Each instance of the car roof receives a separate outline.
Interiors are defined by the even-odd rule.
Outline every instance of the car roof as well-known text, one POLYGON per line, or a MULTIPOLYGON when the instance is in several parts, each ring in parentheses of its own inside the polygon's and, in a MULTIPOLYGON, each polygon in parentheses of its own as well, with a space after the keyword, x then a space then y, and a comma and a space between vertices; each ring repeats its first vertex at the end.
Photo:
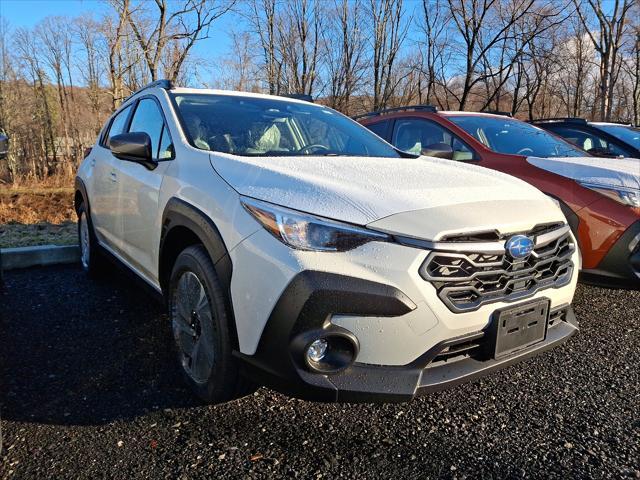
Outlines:
POLYGON ((418 117, 426 115, 459 116, 479 116, 493 118, 510 118, 518 120, 507 115, 485 112, 452 111, 446 110, 442 110, 433 111, 425 109, 415 109, 411 106, 407 106, 405 111, 401 108, 384 111, 378 113, 374 112, 367 114, 355 117, 358 121, 362 121, 364 123, 374 123, 383 119, 390 118, 395 118, 401 116, 407 116, 418 117))
POLYGON ((303 100, 282 96, 257 93, 219 89, 190 88, 182 87, 175 87, 168 91, 174 94, 189 94, 212 95, 219 95, 240 97, 249 98, 256 98, 274 100, 274 99, 279 100, 307 105, 314 105, 320 107, 322 106, 303 100))
POLYGON ((478 116, 494 118, 510 118, 515 120, 519 120, 505 114, 505 115, 501 114, 486 112, 480 112, 458 111, 438 111, 438 114, 441 114, 445 116, 478 116))
POLYGON ((613 122, 589 121, 583 118, 577 117, 568 117, 564 118, 559 118, 537 119, 531 122, 537 124, 556 125, 560 125, 583 126, 587 125, 596 127, 601 126, 614 126, 633 127, 632 123, 613 122))

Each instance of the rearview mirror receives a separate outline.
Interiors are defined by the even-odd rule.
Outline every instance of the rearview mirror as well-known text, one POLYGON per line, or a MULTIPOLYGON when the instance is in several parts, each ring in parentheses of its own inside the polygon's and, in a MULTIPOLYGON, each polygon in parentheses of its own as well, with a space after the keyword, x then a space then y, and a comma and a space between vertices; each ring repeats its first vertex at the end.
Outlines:
POLYGON ((110 149, 112 153, 116 158, 141 164, 151 170, 157 166, 157 162, 153 160, 152 155, 151 139, 147 133, 143 132, 128 132, 110 137, 109 142, 110 149))
POLYGON ((429 145, 422 148, 421 153, 422 155, 440 158, 449 159, 453 159, 454 152, 451 146, 447 144, 443 143, 434 143, 436 144, 429 145))

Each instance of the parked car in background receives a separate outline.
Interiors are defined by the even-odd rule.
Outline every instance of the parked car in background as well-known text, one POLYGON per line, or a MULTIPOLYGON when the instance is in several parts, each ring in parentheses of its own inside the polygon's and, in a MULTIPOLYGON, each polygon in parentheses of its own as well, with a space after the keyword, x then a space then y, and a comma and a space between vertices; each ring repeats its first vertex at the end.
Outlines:
POLYGON ((632 288, 640 288, 640 160, 590 157, 582 150, 543 129, 503 115, 448 111, 440 111, 430 106, 414 106, 373 113, 360 117, 359 121, 386 140, 403 150, 475 164, 513 175, 530 183, 557 200, 566 216, 578 240, 582 255, 583 280, 595 283, 632 288))
POLYGON ((640 159, 640 129, 629 124, 625 124, 605 122, 589 122, 581 118, 553 118, 532 121, 532 123, 561 137, 592 155, 602 157, 630 157, 640 159))
POLYGON ((9 145, 9 140, 8 136, 4 130, 0 128, 0 159, 4 159, 8 155, 9 145))
POLYGON ((179 365, 189 386, 206 402, 226 401, 245 391, 246 379, 304 398, 327 401, 398 401, 474 378, 563 342, 578 329, 570 304, 576 287, 579 256, 571 230, 556 203, 528 184, 510 176, 471 165, 423 158, 399 151, 352 120, 331 109, 300 100, 237 92, 175 88, 162 80, 132 95, 110 119, 78 171, 76 195, 82 264, 90 274, 98 271, 102 252, 109 252, 167 299, 179 365))

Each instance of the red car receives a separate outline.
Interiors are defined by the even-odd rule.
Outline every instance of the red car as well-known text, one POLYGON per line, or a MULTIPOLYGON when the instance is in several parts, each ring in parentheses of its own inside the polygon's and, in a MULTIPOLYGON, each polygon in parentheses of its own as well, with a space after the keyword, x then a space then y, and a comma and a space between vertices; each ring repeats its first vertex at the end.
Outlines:
POLYGON ((640 161, 636 159, 595 158, 555 135, 527 123, 499 114, 439 111, 430 106, 414 106, 376 112, 355 118, 361 123, 400 149, 411 153, 469 162, 515 176, 532 184, 558 201, 578 241, 582 254, 582 279, 591 283, 640 289, 640 161))

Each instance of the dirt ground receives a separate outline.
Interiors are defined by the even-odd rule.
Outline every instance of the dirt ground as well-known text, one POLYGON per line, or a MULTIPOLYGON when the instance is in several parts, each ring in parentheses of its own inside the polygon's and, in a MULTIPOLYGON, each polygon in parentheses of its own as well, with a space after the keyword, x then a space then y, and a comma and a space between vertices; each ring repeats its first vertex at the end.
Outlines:
POLYGON ((0 248, 48 244, 64 245, 76 243, 76 217, 73 205, 73 189, 65 187, 25 187, 0 188, 0 248))

